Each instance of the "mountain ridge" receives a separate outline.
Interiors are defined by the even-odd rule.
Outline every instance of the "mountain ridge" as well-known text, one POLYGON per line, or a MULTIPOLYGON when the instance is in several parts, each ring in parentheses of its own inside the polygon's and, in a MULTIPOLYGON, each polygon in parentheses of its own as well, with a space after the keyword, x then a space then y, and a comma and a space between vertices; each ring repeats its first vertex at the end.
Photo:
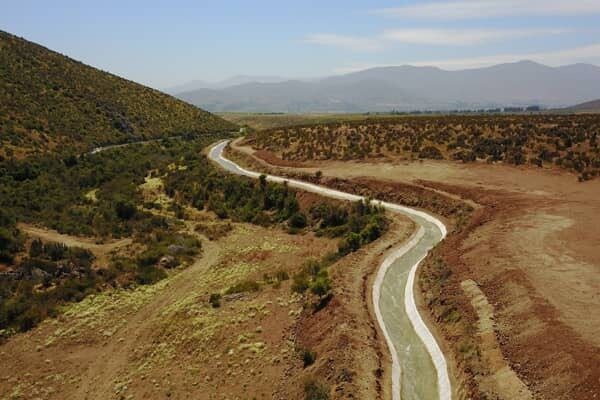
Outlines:
POLYGON ((177 97, 212 111, 285 112, 358 112, 399 110, 408 111, 420 109, 442 110, 491 107, 538 105, 546 107, 562 107, 594 99, 600 91, 600 67, 589 64, 575 64, 558 67, 552 67, 526 60, 513 63, 505 63, 487 67, 452 71, 430 66, 421 67, 408 65, 380 67, 309 81, 291 80, 273 83, 247 83, 216 90, 202 89, 175 94, 177 97))

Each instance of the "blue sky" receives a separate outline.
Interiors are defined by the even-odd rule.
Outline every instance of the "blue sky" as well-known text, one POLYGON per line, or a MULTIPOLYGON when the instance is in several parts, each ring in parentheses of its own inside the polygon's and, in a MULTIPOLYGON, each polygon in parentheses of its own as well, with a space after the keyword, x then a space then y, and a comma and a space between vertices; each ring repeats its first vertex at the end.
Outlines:
POLYGON ((447 69, 467 68, 528 59, 552 65, 586 62, 600 65, 600 0, 478 0, 384 1, 327 0, 302 2, 260 0, 164 1, 110 0, 95 2, 55 0, 51 2, 21 0, 3 4, 0 14, 0 29, 19 35, 94 66, 157 88, 163 88, 195 80, 217 81, 235 75, 277 75, 295 78, 319 77, 383 65, 434 65, 447 69))

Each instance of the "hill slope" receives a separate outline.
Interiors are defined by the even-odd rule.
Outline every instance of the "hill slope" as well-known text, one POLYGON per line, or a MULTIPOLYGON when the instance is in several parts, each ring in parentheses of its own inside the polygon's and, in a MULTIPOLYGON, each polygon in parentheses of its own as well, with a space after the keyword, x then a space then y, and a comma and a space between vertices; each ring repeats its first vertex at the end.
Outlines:
POLYGON ((160 92, 83 64, 38 45, 0 30, 0 102, 2 109, 0 116, 0 142, 4 155, 12 153, 19 155, 56 149, 86 150, 99 144, 112 143, 188 133, 198 134, 235 129, 234 125, 216 116, 160 92))
POLYGON ((579 104, 566 108, 565 110, 569 111, 578 112, 600 112, 600 99, 592 101, 591 101, 579 104))
POLYGON ((251 83, 229 87, 221 90, 202 89, 179 94, 180 98, 212 111, 314 112, 350 112, 428 109, 439 110, 507 106, 541 105, 551 107, 560 107, 593 99, 600 93, 600 68, 592 65, 578 64, 554 68, 528 61, 522 61, 485 68, 456 71, 446 71, 438 68, 405 66, 375 68, 339 76, 335 76, 315 81, 291 81, 276 83, 251 83))

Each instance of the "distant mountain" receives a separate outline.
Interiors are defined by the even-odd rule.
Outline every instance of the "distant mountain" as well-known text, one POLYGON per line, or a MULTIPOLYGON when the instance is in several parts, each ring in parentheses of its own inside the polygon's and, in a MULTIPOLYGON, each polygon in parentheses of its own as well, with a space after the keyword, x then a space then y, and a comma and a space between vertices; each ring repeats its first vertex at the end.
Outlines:
POLYGON ((448 71, 433 67, 400 66, 375 68, 339 76, 335 76, 313 81, 287 81, 275 83, 248 83, 221 89, 201 89, 178 93, 177 97, 212 111, 285 112, 350 112, 402 110, 407 111, 419 109, 443 110, 488 107, 538 105, 549 107, 560 107, 597 98, 600 93, 600 67, 584 64, 577 64, 560 67, 550 67, 529 61, 522 61, 484 68, 455 71, 448 71))
POLYGON ((62 150, 69 148, 84 150, 100 144, 189 133, 204 133, 236 129, 234 125, 212 114, 163 93, 99 70, 0 30, 0 155, 10 153, 26 154, 37 151, 62 150))
POLYGON ((222 89, 238 85, 249 83, 274 83, 286 81, 286 78, 275 76, 262 76, 238 75, 222 81, 216 82, 209 82, 200 80, 196 80, 180 85, 164 89, 164 92, 173 95, 179 93, 203 89, 222 89))
POLYGON ((578 104, 577 105, 565 108, 564 110, 568 111, 577 112, 600 112, 600 99, 596 100, 578 104))

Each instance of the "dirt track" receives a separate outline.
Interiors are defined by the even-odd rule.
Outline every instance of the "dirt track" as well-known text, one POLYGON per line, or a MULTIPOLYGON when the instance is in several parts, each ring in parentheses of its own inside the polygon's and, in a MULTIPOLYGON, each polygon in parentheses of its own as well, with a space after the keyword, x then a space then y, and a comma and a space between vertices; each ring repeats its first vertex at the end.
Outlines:
POLYGON ((40 239, 44 241, 62 243, 70 247, 78 247, 86 249, 92 252, 96 258, 97 262, 105 265, 111 252, 130 245, 132 242, 131 238, 126 238, 108 241, 104 243, 97 243, 94 239, 62 234, 54 230, 34 226, 29 224, 19 223, 18 227, 30 237, 40 239))

